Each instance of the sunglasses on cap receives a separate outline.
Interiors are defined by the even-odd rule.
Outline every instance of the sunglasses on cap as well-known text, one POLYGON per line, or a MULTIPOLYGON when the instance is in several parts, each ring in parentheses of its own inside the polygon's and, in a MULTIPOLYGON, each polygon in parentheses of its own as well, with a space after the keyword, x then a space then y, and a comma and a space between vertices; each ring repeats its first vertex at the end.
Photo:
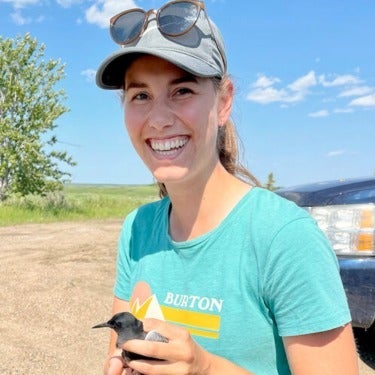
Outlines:
POLYGON ((152 9, 147 11, 139 8, 131 9, 120 13, 114 16, 110 19, 110 33, 113 40, 120 45, 126 45, 131 43, 141 36, 148 26, 150 15, 155 14, 157 25, 160 32, 164 35, 170 37, 177 37, 188 33, 195 25, 199 17, 201 9, 203 10, 210 29, 211 36, 215 43, 223 62, 226 68, 226 60, 218 42, 215 37, 211 23, 207 15, 204 3, 202 1, 188 0, 176 0, 167 3, 157 10, 152 9))

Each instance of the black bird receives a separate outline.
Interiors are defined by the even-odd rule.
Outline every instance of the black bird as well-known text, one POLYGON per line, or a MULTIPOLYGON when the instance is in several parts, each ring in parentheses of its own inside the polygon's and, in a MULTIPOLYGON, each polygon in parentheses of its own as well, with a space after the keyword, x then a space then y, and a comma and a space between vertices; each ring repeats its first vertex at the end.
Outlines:
MULTIPOLYGON (((151 341, 168 342, 168 339, 161 335, 155 331, 145 332, 143 328, 143 323, 128 312, 121 312, 116 314, 107 322, 96 325, 91 328, 97 328, 108 327, 114 330, 118 334, 116 345, 119 349, 127 341, 133 339, 138 339, 151 341)), ((156 358, 147 357, 139 354, 123 350, 122 351, 122 356, 125 361, 128 361, 142 359, 151 359, 155 360, 156 358)))

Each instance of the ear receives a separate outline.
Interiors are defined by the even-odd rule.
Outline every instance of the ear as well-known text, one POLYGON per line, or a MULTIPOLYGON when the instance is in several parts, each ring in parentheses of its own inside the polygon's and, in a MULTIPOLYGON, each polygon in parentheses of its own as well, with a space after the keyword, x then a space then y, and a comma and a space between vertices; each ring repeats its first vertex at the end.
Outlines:
POLYGON ((232 81, 228 78, 224 78, 224 80, 221 85, 220 91, 219 92, 218 115, 219 122, 219 126, 224 126, 228 119, 231 113, 232 106, 234 94, 234 86, 232 81))

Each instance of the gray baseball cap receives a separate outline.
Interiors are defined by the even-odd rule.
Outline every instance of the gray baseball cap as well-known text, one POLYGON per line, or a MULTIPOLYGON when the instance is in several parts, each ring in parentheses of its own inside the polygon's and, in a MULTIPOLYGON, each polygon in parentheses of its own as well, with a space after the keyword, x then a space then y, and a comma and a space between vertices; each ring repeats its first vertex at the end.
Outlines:
POLYGON ((96 82, 99 87, 105 89, 119 89, 123 86, 124 75, 126 68, 136 55, 143 54, 147 54, 157 56, 170 62, 188 72, 200 77, 223 77, 226 71, 226 59, 223 39, 219 30, 213 22, 208 19, 204 11, 201 11, 194 27, 184 34, 176 37, 170 37, 165 35, 160 32, 157 25, 156 18, 149 19, 148 25, 141 36, 130 44, 123 45, 119 50, 112 54, 103 61, 97 71, 96 78, 96 82))

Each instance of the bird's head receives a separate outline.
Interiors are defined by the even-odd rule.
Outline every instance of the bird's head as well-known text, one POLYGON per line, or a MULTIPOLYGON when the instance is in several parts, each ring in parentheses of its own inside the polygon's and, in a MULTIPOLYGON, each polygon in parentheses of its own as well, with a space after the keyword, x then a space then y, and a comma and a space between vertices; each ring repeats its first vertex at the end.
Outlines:
POLYGON ((141 338, 144 334, 143 327, 143 323, 139 320, 134 317, 131 313, 127 312, 121 312, 114 315, 111 319, 106 322, 94 326, 91 328, 100 328, 107 327, 115 330, 122 342, 124 342, 130 339, 141 338))

